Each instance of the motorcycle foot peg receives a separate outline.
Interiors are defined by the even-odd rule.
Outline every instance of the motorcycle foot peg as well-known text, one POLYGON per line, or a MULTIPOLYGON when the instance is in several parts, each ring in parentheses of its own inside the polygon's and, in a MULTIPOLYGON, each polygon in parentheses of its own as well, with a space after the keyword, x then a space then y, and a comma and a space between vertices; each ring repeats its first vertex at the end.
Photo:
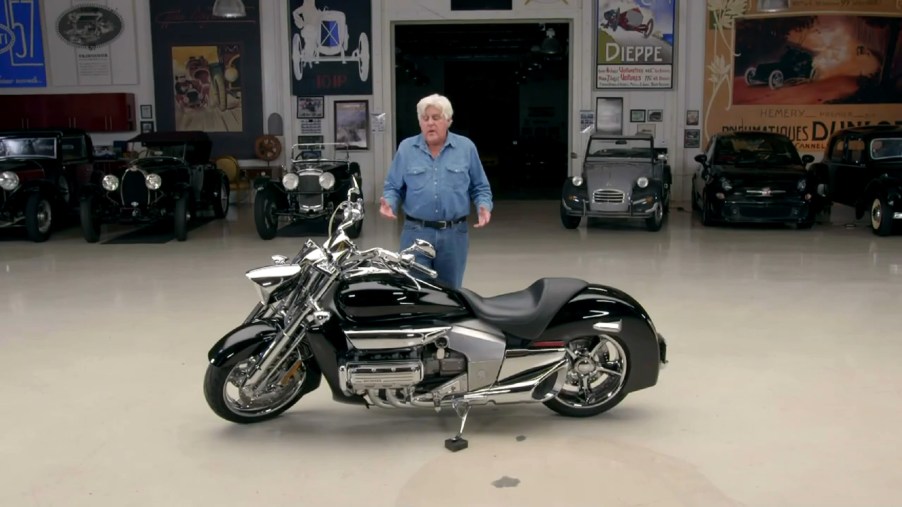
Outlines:
POLYGON ((454 436, 456 437, 449 438, 445 440, 445 448, 453 452, 457 452, 464 449, 468 448, 468 441, 460 436, 454 436))

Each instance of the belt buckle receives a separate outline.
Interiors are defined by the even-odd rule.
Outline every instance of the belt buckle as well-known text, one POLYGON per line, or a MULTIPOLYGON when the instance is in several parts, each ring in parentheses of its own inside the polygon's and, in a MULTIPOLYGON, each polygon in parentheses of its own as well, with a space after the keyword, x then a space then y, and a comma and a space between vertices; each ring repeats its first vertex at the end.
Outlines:
POLYGON ((449 221, 439 221, 440 226, 439 229, 442 230, 449 228, 450 228, 451 224, 451 222, 449 221))

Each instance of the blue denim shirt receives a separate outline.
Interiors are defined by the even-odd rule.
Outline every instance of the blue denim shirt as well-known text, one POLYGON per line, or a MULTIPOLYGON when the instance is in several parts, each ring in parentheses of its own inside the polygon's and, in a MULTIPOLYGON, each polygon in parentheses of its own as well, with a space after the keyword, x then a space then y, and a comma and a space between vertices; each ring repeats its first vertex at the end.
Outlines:
POLYGON ((420 220, 450 220, 469 215, 471 201, 478 207, 484 207, 491 211, 493 207, 491 190, 474 143, 466 137, 448 132, 446 141, 437 158, 433 158, 422 134, 408 138, 402 141, 389 169, 384 185, 383 196, 398 216, 398 203, 403 201, 403 212, 420 220))

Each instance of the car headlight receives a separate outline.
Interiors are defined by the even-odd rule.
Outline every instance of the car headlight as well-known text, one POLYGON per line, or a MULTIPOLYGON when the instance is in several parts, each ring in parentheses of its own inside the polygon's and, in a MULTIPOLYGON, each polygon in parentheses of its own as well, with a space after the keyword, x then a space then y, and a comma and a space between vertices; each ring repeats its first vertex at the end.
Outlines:
POLYGON ((102 185, 105 190, 110 191, 114 191, 118 188, 119 184, 119 179, 115 175, 109 174, 103 177, 102 181, 102 185))
POLYGON ((0 174, 0 188, 3 188, 4 190, 11 191, 15 189, 19 184, 19 178, 17 174, 10 171, 6 171, 0 174))
POLYGON ((583 180, 581 177, 577 176, 576 176, 572 178, 572 183, 573 185, 578 187, 582 185, 583 184, 583 180))
POLYGON ((649 182, 648 178, 643 176, 644 177, 639 177, 636 182, 637 186, 644 189, 648 186, 649 182))
POLYGON ((294 173, 286 173, 282 178, 282 183, 286 190, 295 190, 299 185, 299 176, 294 173))
POLYGON ((729 191, 733 189, 732 185, 729 180, 725 177, 721 177, 723 178, 720 178, 720 182, 721 188, 725 191, 729 191))
POLYGON ((335 184, 335 176, 331 173, 325 172, 319 176, 319 182, 321 186, 324 190, 330 190, 335 184))
POLYGON ((159 174, 148 174, 145 179, 145 183, 147 188, 151 190, 158 190, 161 186, 162 180, 159 174))
POLYGON ((803 192, 806 190, 807 186, 807 180, 806 178, 802 178, 798 181, 797 186, 797 188, 799 192, 803 192))

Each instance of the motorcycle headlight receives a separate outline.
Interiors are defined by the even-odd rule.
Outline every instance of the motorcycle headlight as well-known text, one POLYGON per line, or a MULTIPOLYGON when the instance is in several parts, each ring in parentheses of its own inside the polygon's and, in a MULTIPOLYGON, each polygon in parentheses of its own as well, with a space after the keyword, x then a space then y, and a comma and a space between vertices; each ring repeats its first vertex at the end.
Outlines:
POLYGON ((798 181, 797 186, 797 188, 799 192, 803 192, 806 190, 807 186, 807 182, 806 178, 802 178, 798 181))
POLYGON ((572 178, 572 183, 573 185, 578 187, 582 185, 583 184, 583 180, 581 177, 577 176, 576 176, 572 178))
POLYGON ((15 189, 19 184, 19 179, 17 174, 10 171, 6 171, 0 174, 0 188, 3 188, 4 190, 11 191, 15 189))
POLYGON ((294 173, 287 173, 282 178, 282 183, 286 190, 295 190, 299 185, 299 176, 294 173))
POLYGON ((110 174, 104 176, 102 180, 102 186, 105 190, 110 191, 114 191, 118 188, 119 184, 119 179, 114 175, 110 174))
POLYGON ((335 176, 331 173, 325 172, 319 176, 319 182, 321 186, 324 190, 329 190, 334 187, 335 181, 335 176))
POLYGON ((158 190, 161 186, 162 180, 159 174, 148 174, 145 179, 145 183, 147 188, 151 190, 158 190))
POLYGON ((725 191, 729 191, 733 189, 731 182, 725 177, 721 177, 720 182, 721 188, 725 191))
POLYGON ((647 187, 649 183, 649 181, 647 177, 641 177, 637 179, 636 183, 639 188, 643 188, 643 189, 647 187))

